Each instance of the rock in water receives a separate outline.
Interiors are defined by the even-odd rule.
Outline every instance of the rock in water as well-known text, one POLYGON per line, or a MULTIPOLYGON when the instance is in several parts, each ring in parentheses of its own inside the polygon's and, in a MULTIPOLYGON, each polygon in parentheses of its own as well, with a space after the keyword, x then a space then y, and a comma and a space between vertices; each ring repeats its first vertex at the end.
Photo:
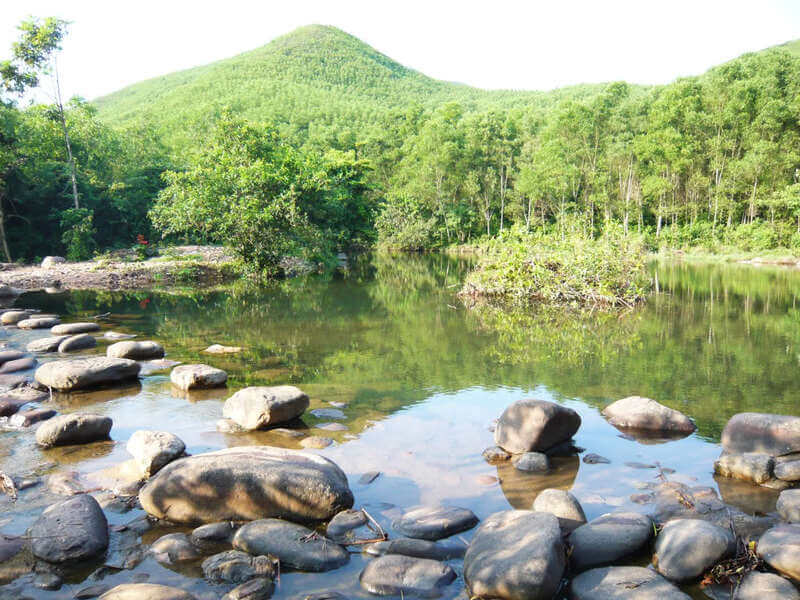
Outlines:
POLYGON ((22 352, 15 350, 2 350, 0 353, 0 364, 5 364, 5 363, 25 358, 26 355, 22 352))
POLYGON ((715 472, 722 476, 750 481, 759 484, 769 481, 773 477, 774 459, 771 455, 756 453, 732 454, 723 453, 714 464, 715 472))
POLYGON ((233 540, 233 547, 253 555, 271 555, 278 558, 282 568, 287 567, 303 571, 322 572, 338 568, 349 562, 349 553, 341 546, 314 531, 297 524, 277 519, 260 519, 246 524, 239 529, 233 540))
POLYGON ((792 489, 782 491, 779 496, 776 505, 776 510, 783 520, 792 523, 800 523, 800 489, 792 489))
POLYGON ((272 595, 274 588, 274 584, 271 579, 263 578, 254 578, 238 586, 222 597, 222 600, 268 600, 272 595))
POLYGON ((100 440, 108 439, 109 433, 112 427, 112 419, 106 416, 86 413, 72 413, 51 418, 40 425, 36 431, 36 439, 38 444, 46 448, 52 447, 87 443, 100 440))
POLYGON ((633 396, 616 401, 604 409, 602 413, 614 427, 670 432, 681 432, 692 433, 696 428, 695 424, 686 416, 680 412, 663 405, 651 399, 637 396, 633 396))
POLYGON ((575 529, 568 538, 572 548, 571 561, 573 569, 578 572, 596 567, 610 565, 623 558, 640 552, 650 540, 654 533, 653 523, 649 517, 636 513, 611 513, 599 517, 575 529))
POLYGON ((766 531, 759 539, 757 545, 757 551, 760 557, 776 571, 800 582, 800 524, 780 524, 766 531))
POLYGON ((34 376, 37 382, 42 385, 58 391, 67 392, 105 384, 117 383, 134 379, 139 375, 140 365, 132 360, 117 358, 93 357, 75 359, 49 362, 39 367, 34 376))
POLYGON ((356 510, 350 509, 341 512, 334 516, 328 524, 326 530, 327 536, 338 543, 342 543, 354 538, 353 531, 367 524, 368 520, 363 510, 356 510))
POLYGON ((360 575, 361 586, 370 593, 380 595, 394 595, 409 594, 427 597, 438 595, 439 591, 456 579, 456 574, 450 566, 437 561, 400 555, 386 555, 369 562, 360 575))
POLYGON ((254 556, 238 550, 230 550, 206 558, 201 565, 205 578, 213 582, 222 582, 239 584, 257 577, 273 579, 277 572, 276 565, 272 558, 265 556, 254 556))
POLYGON ((574 410, 549 401, 528 399, 515 402, 507 407, 499 419, 495 431, 495 443, 510 453, 541 452, 568 440, 578 431, 582 420, 574 410))
POLYGON ((165 353, 163 346, 153 341, 123 341, 109 345, 106 351, 107 356, 111 358, 120 358, 136 360, 144 360, 155 359, 164 357, 165 353))
POLYGON ((690 581, 698 578, 708 569, 722 559, 733 553, 735 549, 735 541, 730 531, 706 521, 695 519, 676 519, 666 523, 656 539, 655 553, 653 561, 659 573, 676 582, 690 581))
POLYGON ((205 546, 217 544, 229 544, 239 527, 237 524, 230 522, 219 522, 204 525, 196 528, 192 531, 191 535, 193 543, 200 546, 205 546))
POLYGON ((439 542, 410 538, 395 538, 388 540, 374 543, 365 547, 364 551, 368 554, 376 556, 390 555, 394 554, 440 561, 463 558, 466 550, 466 545, 460 542, 455 543, 439 542))
POLYGON ((126 448, 136 461, 145 477, 150 477, 167 464, 181 456, 185 450, 185 444, 180 438, 168 432, 158 431, 138 430, 132 435, 127 443, 126 448))
POLYGON ((53 352, 57 351, 60 343, 70 336, 64 335, 60 336, 46 337, 31 342, 27 344, 26 349, 29 352, 53 352))
POLYGON ((73 335, 98 331, 100 330, 100 326, 94 322, 79 322, 75 323, 66 323, 57 325, 51 328, 51 333, 56 336, 59 335, 73 335))
POLYGON ((573 494, 563 490, 549 488, 541 491, 532 504, 532 510, 539 512, 544 512, 552 514, 557 517, 560 527, 566 531, 571 531, 582 524, 586 523, 586 516, 580 504, 573 494))
POLYGON ((33 316, 15 323, 21 329, 39 329, 50 328, 60 323, 59 319, 55 317, 39 317, 33 316))
POLYGON ((62 353, 97 347, 97 342, 95 338, 85 333, 70 336, 63 340, 58 347, 58 352, 62 353))
POLYGON ((11 310, 5 312, 0 315, 0 322, 3 325, 14 325, 23 320, 28 319, 31 315, 30 311, 11 310))
POLYGON ((214 354, 223 354, 238 353, 242 351, 242 348, 237 346, 227 346, 219 344, 213 344, 202 351, 204 352, 214 354))
POLYGON ((197 559, 200 555, 199 549, 193 545, 190 537, 184 533, 173 533, 162 536, 151 545, 150 552, 161 562, 169 564, 197 559))
POLYGON ((478 518, 470 509, 448 506, 423 506, 408 511, 399 519, 392 523, 393 528, 408 537, 434 541, 471 529, 478 523, 478 518))
POLYGON ((196 597, 189 593, 177 588, 162 585, 145 583, 120 584, 100 596, 100 600, 196 600, 196 597))
POLYGON ((559 588, 566 565, 566 556, 557 519, 553 515, 521 510, 511 510, 493 514, 484 521, 475 533, 465 555, 463 575, 470 597, 497 598, 504 600, 551 600, 559 588))
POLYGON ((5 373, 14 373, 31 369, 35 367, 37 363, 36 359, 32 357, 26 357, 6 362, 0 366, 0 374, 5 373))
POLYGON ((83 560, 96 556, 107 549, 109 541, 107 520, 95 498, 85 494, 80 494, 48 507, 31 527, 28 531, 34 556, 51 563, 61 563, 83 560))
POLYGON ((789 581, 778 575, 771 573, 766 573, 755 571, 751 571, 742 578, 740 583, 722 584, 716 584, 704 588, 706 595, 715 600, 728 600, 732 598, 736 600, 764 600, 773 598, 783 600, 800 600, 800 593, 789 581))
POLYGON ((682 592, 670 582, 652 570, 640 567, 607 567, 589 570, 572 579, 570 586, 570 598, 577 600, 690 600, 690 596, 682 592))
POLYGON ((513 459, 513 463, 516 469, 521 471, 539 473, 546 473, 549 469, 549 461, 546 454, 538 452, 526 452, 519 455, 513 459))
POLYGON ((303 452, 265 446, 253 446, 234 448, 191 456, 174 461, 160 470, 141 490, 139 496, 142 507, 151 515, 174 522, 196 524, 223 521, 243 521, 274 517, 300 522, 313 522, 331 519, 337 512, 353 507, 353 497, 345 475, 335 463, 321 456, 303 452))
POLYGON ((767 454, 774 457, 789 454, 800 451, 800 417, 761 413, 739 413, 730 418, 723 431, 721 439, 723 448, 726 452, 739 454, 748 453, 758 453, 767 454))
POLYGON ((235 422, 245 429, 253 430, 289 421, 300 416, 309 407, 309 400, 307 395, 294 386, 285 386, 263 387, 259 386, 245 388, 237 392, 227 399, 223 408, 223 416, 235 422))
POLYGON ((175 367, 171 372, 170 377, 172 384, 182 390, 187 391, 193 389, 205 389, 225 386, 227 379, 227 373, 220 369, 203 364, 193 364, 191 365, 183 365, 175 367))

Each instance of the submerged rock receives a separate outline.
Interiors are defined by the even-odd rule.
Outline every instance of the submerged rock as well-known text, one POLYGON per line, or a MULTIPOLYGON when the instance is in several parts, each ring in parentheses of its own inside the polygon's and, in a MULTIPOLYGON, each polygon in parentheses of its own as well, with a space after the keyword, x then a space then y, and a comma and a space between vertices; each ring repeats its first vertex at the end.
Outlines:
POLYGON ((132 455, 145 476, 149 477, 157 472, 167 464, 183 455, 185 448, 184 442, 176 436, 168 432, 160 431, 138 430, 131 436, 126 446, 127 451, 132 455))
POLYGON ((529 511, 510 510, 493 514, 486 519, 475 533, 465 555, 463 575, 470 597, 498 598, 504 600, 552 600, 559 587, 566 565, 565 552, 557 519, 553 515, 529 511))
POLYGON ((800 489, 783 490, 778 498, 776 506, 777 511, 783 520, 792 523, 800 523, 800 489))
POLYGON ((800 524, 780 524, 768 530, 759 538, 756 548, 759 555, 767 564, 780 573, 800 582, 800 524))
POLYGON ((334 440, 330 438, 321 436, 309 436, 300 441, 300 445, 305 448, 312 449, 323 449, 333 444, 334 440))
POLYGON ((470 509, 448 506, 422 506, 406 512, 403 516, 392 523, 393 528, 408 537, 436 541, 473 528, 479 522, 477 517, 470 509))
POLYGON ((673 581, 680 582, 697 579, 709 568, 735 551, 735 540, 731 532, 706 521, 695 519, 677 519, 666 523, 657 537, 653 562, 658 572, 673 581))
POLYGON ((45 422, 37 428, 36 435, 37 443, 45 448, 77 444, 82 444, 107 439, 113 423, 111 418, 101 415, 85 413, 72 413, 55 417, 45 422))
POLYGON ((136 361, 120 358, 88 357, 75 359, 49 362, 38 368, 35 374, 36 381, 43 386, 66 392, 82 389, 105 384, 117 383, 134 379, 138 376, 141 367, 136 361))
POLYGON ((171 587, 157 584, 141 583, 131 583, 116 586, 101 596, 99 600, 196 600, 195 596, 178 588, 171 587))
POLYGON ((494 433, 495 443, 510 453, 541 452, 568 440, 578 431, 582 419, 574 410, 552 402, 528 399, 515 402, 507 407, 499 419, 494 433))
POLYGON ((576 528, 569 536, 568 541, 572 546, 571 563, 574 571, 583 571, 591 568, 610 565, 624 558, 637 554, 643 550, 654 534, 653 523, 649 517, 636 513, 612 513, 604 515, 576 528))
POLYGON ((87 494, 81 494, 55 504, 47 508, 28 531, 34 556, 51 563, 62 563, 83 560, 93 557, 105 551, 109 544, 108 525, 105 515, 95 499, 87 494))
POLYGON ((290 421, 300 416, 309 407, 309 400, 307 395, 299 389, 293 386, 276 386, 272 387, 256 386, 240 390, 227 399, 223 408, 223 416, 233 421, 245 429, 254 430, 290 421))
POLYGON ((532 510, 539 512, 544 512, 552 514, 557 517, 560 527, 565 531, 571 531, 582 524, 586 523, 586 516, 580 504, 573 494, 563 490, 550 488, 540 492, 532 506, 532 510))
POLYGON ((121 341, 108 346, 106 353, 109 358, 119 358, 137 360, 145 360, 161 358, 166 354, 162 345, 153 341, 121 341))
POLYGON ((68 337, 61 342, 58 347, 58 352, 63 353, 97 347, 97 342, 95 338, 87 334, 76 334, 68 337))
POLYGON ((632 396, 617 401, 605 408, 602 413, 608 420, 610 424, 623 429, 639 429, 663 432, 679 432, 692 433, 696 428, 695 424, 686 416, 680 412, 663 405, 651 399, 637 396, 632 396))
POLYGON ((77 322, 73 323, 66 323, 57 325, 51 328, 51 332, 54 336, 65 335, 73 335, 98 331, 100 330, 100 325, 94 322, 77 322))
POLYGON ((349 562, 349 553, 341 546, 310 529, 297 524, 277 519, 260 519, 248 523, 241 527, 234 537, 233 547, 253 555, 271 555, 278 558, 282 568, 287 567, 303 571, 322 572, 338 568, 349 562))
POLYGON ((0 353, 0 365, 13 361, 21 359, 26 357, 25 353, 21 352, 17 350, 2 350, 0 353))
POLYGON ((150 551, 156 558, 160 562, 164 562, 168 564, 197 559, 200 555, 199 549, 193 544, 190 537, 184 533, 173 533, 162 536, 151 545, 150 551))
POLYGON ((9 424, 14 427, 28 427, 51 418, 57 415, 56 410, 43 408, 39 409, 32 409, 18 412, 9 418, 9 424))
POLYGON ((800 452, 800 417, 761 413, 739 413, 730 418, 723 431, 721 439, 723 448, 726 452, 734 454, 755 453, 760 453, 772 456, 780 456, 793 453, 800 452))
POLYGON ((171 370, 170 377, 172 384, 182 390, 187 391, 193 389, 205 389, 225 386, 227 379, 227 373, 221 369, 202 364, 193 364, 189 365, 180 365, 171 370))
POLYGON ((400 555, 385 555, 369 562, 362 572, 359 579, 362 587, 370 593, 378 595, 403 595, 408 594, 426 597, 437 595, 440 590, 456 579, 456 572, 449 566, 437 561, 400 555))
POLYGON ((273 579, 277 573, 276 561, 267 556, 254 556, 238 550, 231 550, 207 557, 201 565, 205 578, 213 582, 222 582, 239 584, 257 577, 273 579))
POLYGON ((161 469, 142 489, 139 495, 141 506, 153 516, 179 523, 208 523, 222 521, 243 521, 271 517, 276 517, 299 522, 325 521, 340 511, 352 507, 354 497, 348 486, 346 476, 335 463, 319 455, 266 446, 232 448, 178 459, 161 469))
POLYGON ((546 454, 537 452, 526 452, 517 456, 513 460, 513 464, 517 470, 528 472, 543 473, 547 472, 549 469, 549 461, 546 454))
POLYGON ((650 569, 639 567, 608 567, 593 569, 585 572, 572 579, 570 586, 570 598, 577 600, 690 600, 690 596, 682 592, 662 576, 650 569))
POLYGON ((490 464, 502 463, 511 459, 511 454, 507 452, 498 446, 494 446, 484 450, 482 453, 483 458, 490 464))
POLYGON ((238 586, 222 597, 222 600, 266 600, 270 598, 274 589, 274 584, 272 579, 262 578, 254 578, 238 586))

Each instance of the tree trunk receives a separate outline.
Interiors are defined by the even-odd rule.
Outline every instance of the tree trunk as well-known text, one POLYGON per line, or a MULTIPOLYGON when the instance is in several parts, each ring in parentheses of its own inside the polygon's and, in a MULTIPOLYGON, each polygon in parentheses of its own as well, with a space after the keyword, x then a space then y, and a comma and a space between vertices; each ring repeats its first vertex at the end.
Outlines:
POLYGON ((7 242, 5 227, 5 218, 3 206, 4 194, 0 194, 0 242, 2 242, 2 248, 7 262, 12 262, 12 260, 7 242))
POLYGON ((77 185, 75 161, 72 153, 70 139, 63 106, 60 88, 60 84, 57 65, 54 60, 54 75, 56 87, 56 92, 57 106, 64 137, 70 171, 71 182, 73 195, 74 205, 76 209, 80 208, 77 185))

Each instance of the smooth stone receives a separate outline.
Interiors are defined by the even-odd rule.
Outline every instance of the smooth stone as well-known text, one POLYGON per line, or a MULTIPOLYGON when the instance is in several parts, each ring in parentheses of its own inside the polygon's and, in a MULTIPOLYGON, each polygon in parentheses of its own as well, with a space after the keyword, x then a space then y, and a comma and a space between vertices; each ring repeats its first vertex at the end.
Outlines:
POLYGON ((42 402, 47 400, 49 396, 46 392, 27 386, 22 386, 0 394, 0 416, 10 416, 17 412, 20 408, 26 404, 34 402, 42 402))
POLYGON ((516 469, 521 471, 530 472, 543 473, 549 471, 549 461, 547 455, 537 452, 526 452, 513 458, 513 463, 516 469))
POLYGON ((403 516, 392 523, 393 528, 408 537, 434 541, 471 529, 477 525, 479 520, 471 510, 452 506, 421 506, 408 511, 403 516))
POLYGON ((237 346, 227 346, 219 344, 213 344, 202 351, 204 352, 214 354, 219 354, 238 353, 242 351, 242 348, 237 346))
POLYGON ((334 408, 320 408, 309 411, 311 415, 318 418, 335 419, 345 419, 346 417, 345 413, 342 410, 334 408))
POLYGON ((487 463, 494 464, 504 462, 511 459, 511 454, 507 452, 498 446, 494 446, 486 449, 482 452, 482 456, 487 463))
POLYGON ((157 342, 151 341, 122 341, 109 345, 106 350, 106 355, 110 358, 117 358, 137 360, 144 360, 162 358, 165 354, 163 346, 157 342))
POLYGON ((463 544, 451 544, 412 538, 393 538, 393 539, 374 543, 365 547, 365 552, 370 555, 379 556, 393 554, 397 554, 414 557, 441 561, 462 558, 466 551, 467 546, 463 544))
POLYGON ((48 448, 55 446, 61 446, 88 443, 108 438, 112 425, 112 419, 106 416, 86 413, 73 413, 54 417, 40 425, 36 431, 36 440, 39 445, 48 448))
POLYGON ((196 597, 189 593, 177 588, 157 584, 141 583, 130 583, 116 586, 101 596, 99 600, 196 600, 196 597))
POLYGON ((185 450, 185 444, 180 438, 168 432, 160 431, 138 430, 131 435, 126 446, 127 451, 132 455, 145 476, 149 477, 157 472, 166 465, 184 454, 185 450))
POLYGON ((582 419, 574 410, 549 401, 527 399, 515 402, 505 409, 498 421, 494 434, 495 443, 507 451, 515 454, 536 451, 544 451, 570 439, 579 429, 582 419))
POLYGON ((671 581, 682 582, 697 579, 712 566, 735 551, 735 540, 730 531, 706 521, 695 519, 676 519, 666 523, 657 537, 653 562, 658 572, 671 581))
POLYGON ((800 452, 800 417, 762 413, 739 413, 730 418, 722 433, 721 440, 723 449, 730 454, 761 453, 776 456, 800 452))
POLYGON ((552 514, 557 517, 560 527, 566 531, 570 531, 583 524, 586 523, 586 516, 580 504, 574 495, 564 490, 550 488, 541 491, 536 498, 532 506, 532 510, 539 512, 544 512, 552 514))
POLYGON ((125 340, 137 337, 135 334, 131 334, 123 333, 112 331, 106 331, 103 336, 105 339, 115 341, 125 340))
POLYGON ((776 503, 776 509, 781 518, 785 521, 792 523, 800 523, 800 489, 789 489, 781 492, 776 503))
POLYGON ((223 407, 223 417, 230 419, 245 429, 252 430, 264 428, 275 424, 288 422, 300 416, 309 407, 309 400, 307 395, 299 389, 293 386, 275 386, 271 387, 255 386, 240 390, 227 399, 223 407))
POLYGON ((559 588, 566 565, 566 557, 560 529, 556 517, 550 514, 521 510, 511 510, 493 514, 484 521, 475 533, 467 549, 464 561, 463 575, 470 598, 498 598, 504 600, 551 600, 559 588))
POLYGON ((359 578, 362 587, 370 593, 378 595, 403 595, 408 594, 426 597, 437 595, 439 591, 456 579, 456 573, 450 566, 437 561, 412 557, 403 555, 392 554, 379 557, 369 562, 362 572, 359 578))
POLYGON ((35 374, 36 381, 43 386, 67 392, 104 384, 117 383, 133 379, 138 376, 141 367, 136 361, 120 358, 92 357, 48 362, 38 368, 35 374))
POLYGON ((36 557, 51 563, 60 563, 77 561, 91 558, 105 551, 109 542, 108 525, 105 515, 95 499, 87 494, 80 494, 52 505, 46 509, 28 530, 32 552, 36 557))
POLYGON ((9 424, 14 427, 28 427, 51 418, 57 415, 56 411, 52 409, 34 409, 18 412, 9 418, 9 424))
POLYGON ((58 352, 63 353, 97 347, 97 341, 93 336, 86 334, 78 334, 66 338, 58 345, 58 352))
POLYGON ((204 364, 191 364, 178 366, 171 370, 170 377, 172 384, 182 390, 187 391, 193 389, 206 389, 226 386, 227 379, 227 373, 223 370, 204 364))
POLYGON ((239 527, 240 526, 232 522, 226 521, 227 522, 212 523, 200 526, 194 529, 191 534, 192 541, 197 545, 209 544, 230 543, 239 527))
POLYGON ((800 460, 795 460, 793 461, 777 463, 774 468, 774 473, 775 477, 781 480, 791 482, 800 482, 800 460))
POLYGON ((62 323, 51 328, 51 332, 54 336, 61 335, 68 335, 70 336, 78 334, 94 332, 100 330, 99 324, 92 322, 77 322, 75 323, 62 323))
POLYGON ((23 320, 28 319, 32 314, 28 311, 11 310, 5 312, 0 315, 0 322, 3 325, 14 325, 23 320))
POLYGON ((352 531, 366 525, 368 520, 364 512, 360 510, 349 509, 336 514, 327 525, 326 532, 327 536, 338 543, 342 543, 349 540, 354 536, 350 535, 352 531))
POLYGON ((259 519, 243 525, 235 535, 233 541, 233 547, 253 555, 272 555, 280 560, 281 568, 287 567, 301 571, 322 572, 338 568, 349 562, 349 554, 343 547, 307 528, 297 524, 277 519, 259 519))
POLYGON ((14 374, 0 374, 0 388, 5 389, 11 389, 32 383, 32 379, 28 375, 14 374))
POLYGON ((29 352, 56 352, 63 341, 70 336, 62 335, 64 336, 59 336, 47 337, 35 340, 27 344, 26 349, 29 352))
POLYGON ((67 262, 65 258, 60 256, 46 256, 42 261, 40 266, 44 269, 48 269, 67 262))
POLYGON ((25 353, 15 350, 2 350, 0 353, 0 364, 4 364, 8 362, 18 360, 26 357, 25 353))
POLYGON ((773 478, 774 460, 770 455, 759 453, 751 453, 737 454, 723 453, 714 464, 714 468, 716 473, 723 476, 750 481, 759 484, 765 483, 773 478))
POLYGON ((604 457, 594 453, 590 453, 585 455, 582 459, 583 462, 587 464, 610 464, 610 460, 604 457))
POLYGON ((31 318, 23 319, 15 324, 21 329, 39 329, 50 328, 60 323, 59 319, 55 317, 29 317, 31 318))
POLYGON ((326 521, 342 510, 352 507, 353 497, 345 475, 337 465, 328 459, 315 454, 265 446, 233 448, 191 456, 173 461, 159 471, 142 489, 139 495, 141 506, 151 515, 178 523, 210 523, 222 521, 244 521, 270 517, 277 517, 298 522, 326 521))
POLYGON ((254 556, 238 550, 230 550, 208 557, 203 561, 201 566, 205 578, 210 581, 219 583, 221 582, 238 584, 259 577, 274 579, 277 573, 277 566, 274 560, 266 556, 254 556))
POLYGON ((800 600, 800 592, 787 580, 777 574, 749 571, 741 580, 738 585, 733 583, 725 585, 717 584, 704 588, 706 595, 715 600, 764 600, 773 598, 783 600, 800 600))
POLYGON ((216 428, 218 432, 225 433, 238 433, 242 432, 246 430, 237 423, 230 419, 223 418, 216 421, 216 428))
POLYGON ((45 590, 52 591, 60 589, 63 583, 62 578, 55 574, 45 572, 37 575, 33 582, 34 587, 45 590))
POLYGON ((271 596, 274 590, 274 584, 271 579, 263 578, 254 578, 236 587, 222 597, 222 600, 268 600, 271 596))
POLYGON ((651 569, 639 567, 606 567, 593 569, 580 574, 570 582, 569 597, 573 600, 690 600, 690 596, 681 591, 666 579, 651 569))
POLYGON ((661 404, 654 400, 638 396, 631 396, 617 401, 606 407, 602 412, 610 424, 620 428, 643 429, 647 430, 692 433, 696 428, 695 424, 684 414, 661 404))
POLYGON ((574 570, 578 572, 597 567, 609 565, 643 550, 654 534, 653 523, 649 517, 638 513, 610 513, 599 517, 575 529, 569 536, 568 541, 572 546, 571 563, 574 570))
POLYGON ((13 373, 33 369, 37 364, 37 360, 30 356, 6 362, 0 366, 0 373, 13 373))
POLYGON ((330 438, 326 437, 318 436, 309 436, 300 441, 300 445, 305 448, 312 449, 323 449, 333 444, 334 440, 330 438))
POLYGON ((199 549, 192 542, 190 537, 184 533, 173 533, 162 536, 151 545, 150 552, 161 562, 173 563, 197 559, 200 555, 199 549))
POLYGON ((759 539, 757 543, 757 552, 762 559, 774 569, 780 573, 800 582, 800 524, 779 524, 765 532, 759 539))

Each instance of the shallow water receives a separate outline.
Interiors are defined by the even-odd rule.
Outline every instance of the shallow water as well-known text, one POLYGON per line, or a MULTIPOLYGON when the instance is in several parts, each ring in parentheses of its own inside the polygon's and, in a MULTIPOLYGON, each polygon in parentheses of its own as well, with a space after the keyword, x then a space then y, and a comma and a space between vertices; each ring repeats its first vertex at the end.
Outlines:
MULTIPOLYGON (((136 429, 167 429, 183 439, 190 453, 248 444, 300 445, 275 433, 221 434, 214 428, 226 396, 244 385, 294 383, 311 395, 311 410, 345 402, 342 433, 314 429, 332 419, 304 416, 307 433, 335 438, 336 444, 319 452, 337 462, 347 474, 357 501, 386 527, 409 506, 442 502, 468 507, 481 518, 510 507, 529 508, 539 490, 552 486, 571 490, 582 503, 589 519, 619 508, 647 510, 630 499, 643 482, 655 482, 656 471, 625 463, 659 464, 675 470, 669 480, 718 487, 723 499, 749 512, 774 511, 774 492, 714 479, 712 471, 721 430, 730 415, 747 410, 800 415, 800 386, 796 385, 800 346, 800 272, 778 268, 726 265, 654 264, 659 290, 644 307, 624 313, 583 315, 563 310, 505 311, 483 306, 467 308, 455 296, 468 264, 445 256, 361 259, 335 278, 288 281, 258 290, 237 288, 224 292, 150 293, 72 292, 56 294, 27 293, 14 304, 60 314, 64 323, 110 312, 102 328, 133 333, 163 343, 171 360, 207 363, 229 371, 229 389, 188 395, 172 390, 166 369, 144 376, 139 385, 53 398, 59 412, 86 410, 113 417, 112 442, 44 451, 35 446, 32 430, 0 432, 0 470, 12 474, 45 474, 71 469, 88 475, 129 459, 124 443, 136 429), (610 460, 610 464, 587 464, 576 458, 561 459, 549 476, 525 475, 508 466, 492 467, 481 459, 481 451, 492 444, 491 423, 510 402, 528 396, 561 402, 580 412, 583 422, 575 443, 610 460), (599 412, 608 403, 628 395, 650 396, 695 418, 699 431, 687 438, 665 442, 630 439, 605 422, 599 412), (244 347, 243 353, 223 356, 200 353, 213 342, 244 347), (362 473, 382 472, 372 484, 358 483, 362 473)), ((183 587, 203 599, 219 598, 229 587, 204 583, 197 564, 168 568, 148 559, 134 569, 86 577, 105 562, 101 558, 78 573, 60 591, 48 592, 31 587, 32 574, 0 587, 0 597, 68 598, 87 585, 127 583, 135 578, 183 587)), ((282 573, 274 598, 292 598, 316 591, 338 590, 350 597, 368 595, 358 587, 358 575, 366 560, 356 553, 347 567, 325 574, 282 573)), ((46 505, 58 500, 41 485, 22 491, 16 504, 0 496, 0 533, 22 534, 46 505)), ((15 348, 47 333, 6 329, 6 342, 15 348)), ((141 541, 132 531, 112 534, 111 558, 118 549, 141 541)), ((106 509, 110 524, 120 525, 138 518, 143 512, 106 509)), ((455 597, 464 586, 460 579, 446 589, 445 597, 455 597)), ((144 533, 145 544, 173 530, 144 533)))

